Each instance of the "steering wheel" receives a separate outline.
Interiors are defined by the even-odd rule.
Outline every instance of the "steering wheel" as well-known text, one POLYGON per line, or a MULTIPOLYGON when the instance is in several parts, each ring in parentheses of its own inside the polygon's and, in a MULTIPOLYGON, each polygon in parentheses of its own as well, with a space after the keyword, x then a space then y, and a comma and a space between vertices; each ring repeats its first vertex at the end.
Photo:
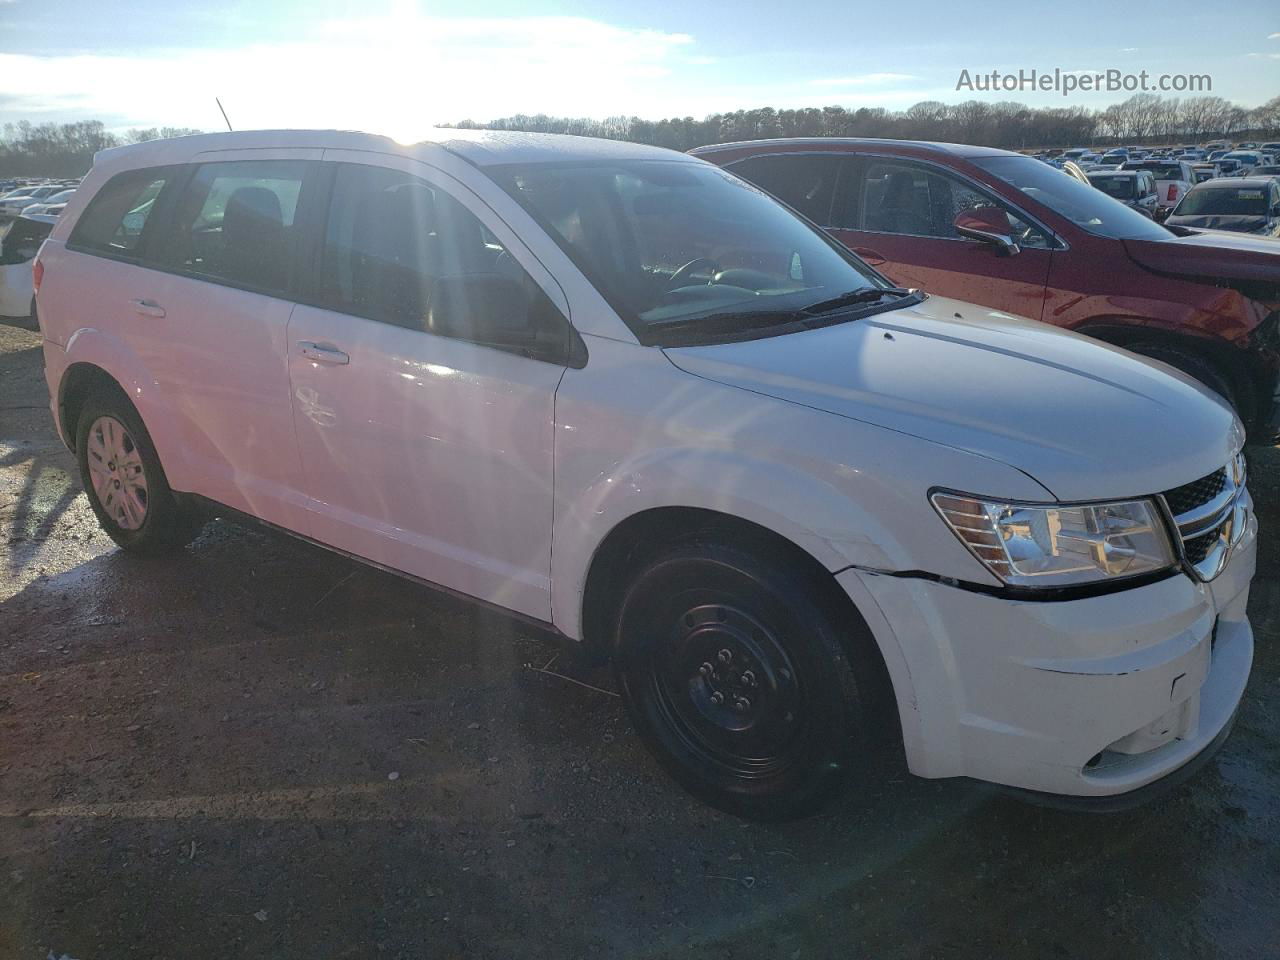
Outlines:
MULTIPOLYGON (((674 289, 682 285, 695 270, 701 266, 710 266, 713 278, 720 264, 716 261, 705 257, 700 257, 689 261, 677 269, 672 275, 668 283, 668 289, 674 289)), ((711 280, 707 280, 710 285, 711 280)))

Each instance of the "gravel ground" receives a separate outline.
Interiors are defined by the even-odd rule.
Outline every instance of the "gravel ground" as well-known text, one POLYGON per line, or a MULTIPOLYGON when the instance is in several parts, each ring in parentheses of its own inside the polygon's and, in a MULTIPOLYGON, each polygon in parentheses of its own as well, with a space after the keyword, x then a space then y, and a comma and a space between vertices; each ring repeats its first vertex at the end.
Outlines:
POLYGON ((75 478, 73 460, 51 433, 37 334, 0 325, 0 958, 295 958, 616 957, 783 958, 1280 957, 1280 656, 1276 651, 1280 561, 1273 538, 1280 454, 1255 450, 1252 483, 1265 536, 1251 607, 1259 653, 1235 734, 1214 764, 1170 798, 1136 812, 1099 817, 1029 807, 975 783, 919 781, 891 757, 825 815, 788 825, 748 825, 692 802, 660 773, 631 732, 607 672, 586 667, 530 628, 274 533, 218 521, 176 560, 144 561, 122 555, 98 529, 75 478))

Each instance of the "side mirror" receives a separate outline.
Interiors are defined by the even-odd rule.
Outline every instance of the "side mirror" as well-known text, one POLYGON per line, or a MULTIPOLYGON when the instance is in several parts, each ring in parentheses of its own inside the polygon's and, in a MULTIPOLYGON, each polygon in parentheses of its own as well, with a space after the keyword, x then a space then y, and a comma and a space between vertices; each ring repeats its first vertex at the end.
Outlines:
POLYGON ((1012 226, 1006 213, 1003 209, 993 206, 981 206, 962 211, 956 215, 953 221, 954 228, 959 235, 993 245, 1000 256, 1011 256, 1020 252, 1020 248, 1012 236, 1012 226))

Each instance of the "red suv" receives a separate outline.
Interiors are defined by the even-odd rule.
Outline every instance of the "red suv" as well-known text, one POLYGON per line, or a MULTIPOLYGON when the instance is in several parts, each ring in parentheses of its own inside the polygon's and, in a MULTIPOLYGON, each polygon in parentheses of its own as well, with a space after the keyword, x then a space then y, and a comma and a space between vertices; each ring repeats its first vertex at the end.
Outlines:
POLYGON ((1280 365, 1280 243, 1271 239, 1164 227, 1101 192, 1033 158, 992 148, 938 143, 844 139, 786 139, 714 145, 690 151, 767 190, 821 226, 896 283, 1066 327, 1167 363, 1215 389, 1236 407, 1255 440, 1272 441, 1280 421, 1277 375, 1280 365))

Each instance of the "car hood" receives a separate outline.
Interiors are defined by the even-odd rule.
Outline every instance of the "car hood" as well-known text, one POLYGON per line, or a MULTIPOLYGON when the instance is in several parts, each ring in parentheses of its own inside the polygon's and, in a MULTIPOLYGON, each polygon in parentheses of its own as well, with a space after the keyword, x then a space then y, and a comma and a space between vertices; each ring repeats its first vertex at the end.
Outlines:
POLYGON ((1172 236, 1166 240, 1149 240, 1127 239, 1122 241, 1129 257, 1142 266, 1155 272, 1174 275, 1275 282, 1280 279, 1280 247, 1273 239, 1226 232, 1197 232, 1182 236, 1172 236))
POLYGON ((1168 217, 1166 225, 1233 232, 1255 233, 1264 229, 1268 225, 1266 216, 1256 215, 1182 215, 1168 217))
POLYGON ((1224 465, 1243 442, 1243 431, 1228 405, 1192 380, 1164 366, 1076 334, 957 301, 934 297, 918 305, 811 331, 737 343, 665 349, 670 361, 688 373, 998 460, 1029 474, 1060 500, 1087 500, 1153 494, 1199 478, 1224 465))

